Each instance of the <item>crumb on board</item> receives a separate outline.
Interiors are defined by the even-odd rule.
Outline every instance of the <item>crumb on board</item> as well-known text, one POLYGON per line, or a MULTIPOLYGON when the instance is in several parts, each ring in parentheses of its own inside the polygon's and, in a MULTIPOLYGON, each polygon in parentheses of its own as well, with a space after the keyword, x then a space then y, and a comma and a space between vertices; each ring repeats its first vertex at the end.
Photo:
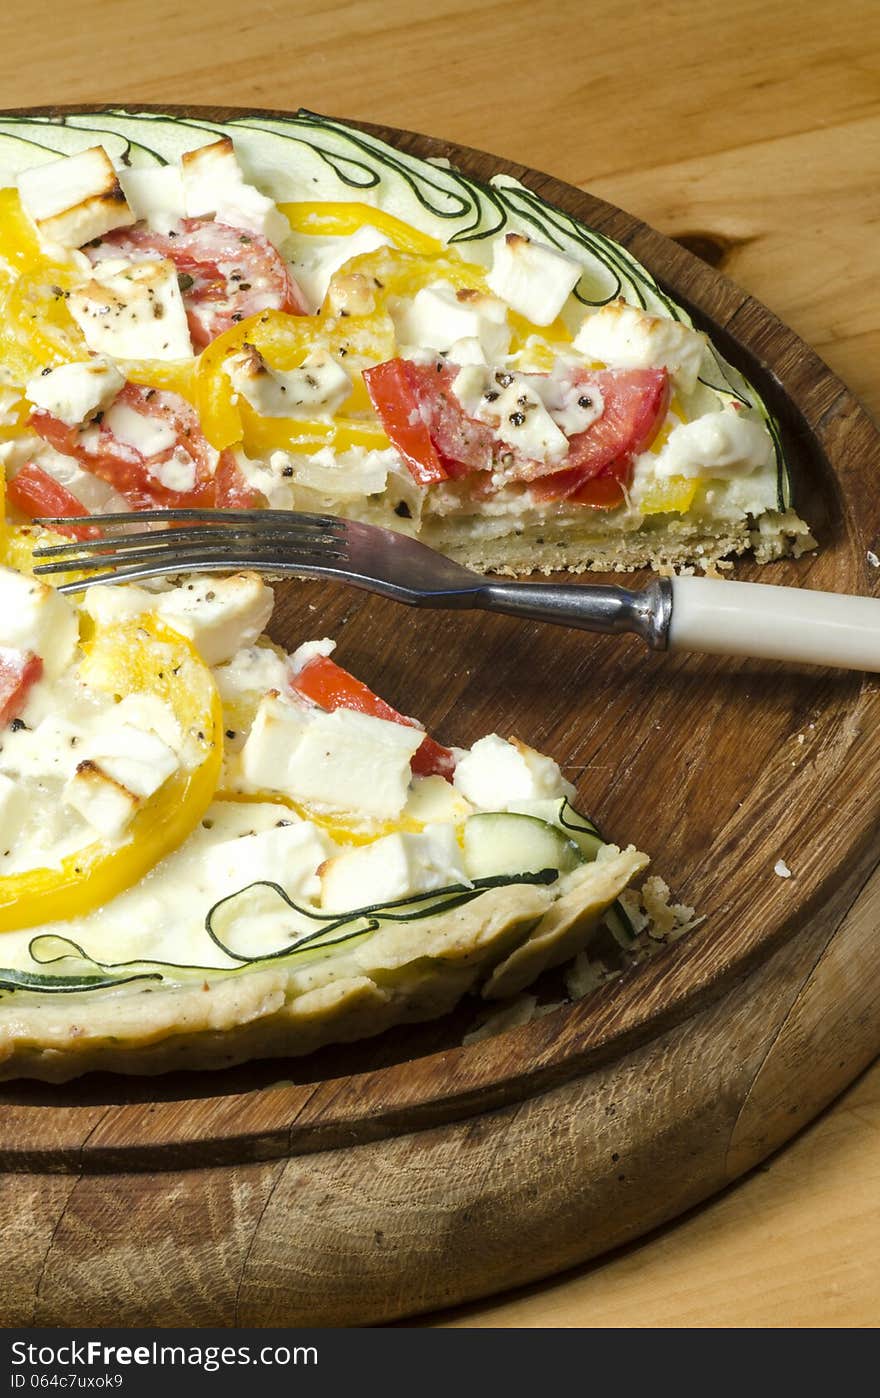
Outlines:
POLYGON ((782 878, 787 879, 792 877, 792 872, 783 859, 779 858, 774 866, 774 873, 782 878))
POLYGON ((880 557, 873 550, 868 550, 866 554, 867 561, 870 566, 876 568, 880 568, 880 557))

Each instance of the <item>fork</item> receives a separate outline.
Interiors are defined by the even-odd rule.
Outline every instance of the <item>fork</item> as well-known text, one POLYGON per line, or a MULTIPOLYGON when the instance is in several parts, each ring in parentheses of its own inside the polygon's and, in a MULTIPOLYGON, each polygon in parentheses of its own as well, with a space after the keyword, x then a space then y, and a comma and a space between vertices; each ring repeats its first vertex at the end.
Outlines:
POLYGON ((603 633, 635 633, 653 648, 715 653, 880 672, 880 600, 797 588, 696 577, 657 577, 639 590, 590 583, 508 582, 475 573, 415 539, 381 527, 326 515, 274 510, 222 511, 179 509, 37 520, 47 526, 85 525, 101 530, 100 538, 36 548, 33 557, 48 560, 33 569, 38 576, 75 571, 88 575, 63 584, 58 590, 70 594, 101 584, 118 584, 183 573, 252 570, 278 577, 290 574, 346 583, 412 606, 465 610, 481 609, 603 633), (117 532, 144 523, 174 525, 172 529, 117 532))

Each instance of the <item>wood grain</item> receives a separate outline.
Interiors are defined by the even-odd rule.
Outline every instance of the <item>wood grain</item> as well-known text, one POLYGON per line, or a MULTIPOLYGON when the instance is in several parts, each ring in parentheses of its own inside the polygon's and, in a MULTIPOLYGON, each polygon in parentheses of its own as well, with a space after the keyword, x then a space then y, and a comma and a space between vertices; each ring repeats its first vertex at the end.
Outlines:
MULTIPOLYGON (((128 94, 173 101, 184 85, 187 97, 269 105, 296 102, 378 121, 440 131, 562 175, 689 240, 785 315, 874 406, 877 241, 862 235, 880 215, 880 194, 868 174, 877 147, 877 7, 807 3, 796 41, 784 11, 769 15, 758 5, 737 6, 748 44, 717 43, 718 5, 671 6, 648 38, 633 7, 591 6, 589 43, 584 41, 582 5, 559 4, 539 22, 534 5, 491 6, 478 13, 442 2, 424 20, 396 3, 296 7, 297 92, 289 92, 289 65, 277 42, 286 7, 258 5, 246 16, 222 1, 216 6, 216 33, 206 34, 196 15, 176 16, 172 44, 167 25, 151 24, 146 40, 141 5, 123 2, 118 44, 128 94), (497 90, 483 80, 488 45, 511 83, 528 84, 529 101, 498 120, 497 90), (638 102, 619 100, 621 66, 637 82, 638 102), (433 86, 426 87, 419 57, 429 43, 433 86)), ((709 739, 740 785, 749 786, 749 754, 725 730, 725 706, 752 704, 760 738, 751 769, 770 764, 768 784, 785 778, 792 762, 812 810, 839 828, 815 849, 802 875, 814 892, 789 888, 798 909, 817 915, 816 887, 856 802, 865 733, 876 719, 870 698, 803 673, 770 695, 756 675, 731 673, 723 664, 704 676, 651 671, 656 696, 630 683, 635 652, 621 649, 600 679, 594 709, 569 725, 551 704, 544 741, 557 731, 573 771, 617 831, 632 823, 633 792, 662 788, 676 794, 662 812, 663 840, 650 843, 690 896, 703 877, 697 861, 686 885, 693 838, 704 820, 748 852, 748 818, 716 811, 674 740, 658 770, 634 740, 648 722, 666 723, 672 695, 685 725, 705 713, 709 739), (610 696, 622 699, 606 720, 599 717, 610 696)), ((229 1092, 202 1087, 210 1139, 240 1151, 243 1136, 257 1153, 274 1154, 280 1113, 283 1134, 312 1151, 349 1129, 337 1064, 323 1061, 312 1074, 284 1065, 277 1077, 301 1077, 295 1096, 287 1086, 229 1084, 229 1092)), ((89 1168, 103 1167, 96 1154, 134 1139, 140 1150, 180 1150, 187 1119, 186 1094, 169 1086, 156 1114, 146 1096, 140 1104, 97 1086, 80 1101, 53 1107, 48 1153, 69 1151, 66 1168, 76 1170, 95 1145, 89 1168)), ((473 737, 499 716, 514 720, 518 655, 503 627, 473 634, 447 694, 431 696, 448 734, 473 737), (482 694, 476 667, 483 655, 498 669, 482 694)), ((78 40, 55 26, 41 47, 41 64, 27 66, 34 31, 1 31, 14 70, 8 102, 99 99, 108 95, 78 40)), ((863 458, 871 434, 851 403, 798 346, 791 346, 785 374, 802 369, 797 392, 811 392, 809 419, 833 437, 836 463, 863 458)), ((806 463, 833 556, 802 576, 815 587, 826 569, 864 591, 866 576, 849 490, 838 496, 818 460, 806 463)), ((808 993, 804 1011, 786 1010, 787 1030, 756 1079, 765 1085, 770 1119, 792 1104, 785 1101, 784 1081, 809 1052, 826 1011, 821 984, 808 993)), ((584 1066, 592 1078, 626 1047, 624 1020, 630 986, 589 1007, 584 1066)), ((694 951, 658 972, 657 993, 684 1029, 715 983, 694 951)), ((360 613, 349 597, 321 599, 330 627, 346 614, 352 621, 350 658, 366 671, 387 635, 388 620, 360 613)), ((418 708, 419 635, 393 613, 400 642, 381 664, 402 703, 418 708)), ((560 1016, 550 1016, 534 1046, 537 1057, 511 1076, 507 1089, 555 1091, 560 1016)), ((366 1113, 362 1150, 391 1148, 402 1121, 394 1113, 425 1109, 409 1087, 412 1074, 398 1068, 393 1112, 366 1113)), ((742 292, 699 286, 709 313, 743 317, 733 328, 766 360, 778 346, 772 326, 765 344, 742 292)), ((441 1059, 451 1117, 470 1109, 487 1079, 450 1046, 441 1059)), ((764 1087, 748 1096, 727 1169, 739 1168, 763 1137, 764 1087)), ((762 957, 732 933, 718 942, 731 987, 762 957)), ((843 1028, 847 1062, 855 1063, 873 1034, 862 999, 843 1028)), ((241 1284, 246 1315, 256 1315, 270 1278, 241 1284)), ((16 1102, 15 1140, 22 1141, 42 1102, 16 1102)), ((807 812, 781 812, 780 838, 804 837, 807 812)), ((379 1067, 407 1050, 400 1044, 376 1046, 359 1067, 379 1067)), ((772 790, 755 797, 750 813, 758 821, 776 819, 772 790)), ((855 887, 871 867, 870 833, 851 870, 855 887)), ((573 680, 592 693, 592 656, 573 668, 573 680)), ((829 965, 849 965, 845 941, 828 945, 829 965)), ((445 1049, 431 1034, 412 1041, 418 1053, 445 1049)), ((638 993, 631 995, 632 1033, 639 1035, 638 993)), ((48 27, 48 6, 35 6, 34 24, 48 27)), ((657 812, 636 813, 644 829, 657 826, 657 812)), ((755 899, 755 922, 766 919, 768 900, 755 899)), ((643 236, 633 221, 618 224, 628 236, 643 236)), ((515 1324, 538 1298, 517 1303, 515 1324)), ((58 1297, 50 1267, 44 1296, 58 1297)), ((263 1257, 263 1239, 254 1239, 254 1265, 263 1257)), ((437 649, 459 638, 439 631, 437 649)), ((784 889, 772 889, 771 919, 784 889)), ((800 1293, 790 1268, 792 1306, 800 1293)))

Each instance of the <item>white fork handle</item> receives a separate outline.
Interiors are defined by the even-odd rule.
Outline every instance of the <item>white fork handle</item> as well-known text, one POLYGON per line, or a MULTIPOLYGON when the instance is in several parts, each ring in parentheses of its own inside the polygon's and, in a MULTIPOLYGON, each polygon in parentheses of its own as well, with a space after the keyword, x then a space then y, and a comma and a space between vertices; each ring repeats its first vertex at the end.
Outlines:
POLYGON ((672 578, 672 611, 669 632, 669 649, 726 654, 880 672, 880 599, 761 584, 692 577, 672 578))

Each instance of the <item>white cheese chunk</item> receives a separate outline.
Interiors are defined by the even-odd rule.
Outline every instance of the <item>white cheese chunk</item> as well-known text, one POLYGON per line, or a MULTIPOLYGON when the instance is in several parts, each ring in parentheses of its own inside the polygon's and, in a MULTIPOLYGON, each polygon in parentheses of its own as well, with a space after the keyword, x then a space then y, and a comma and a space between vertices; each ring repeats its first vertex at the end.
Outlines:
POLYGON ((213 215, 218 222, 250 230, 266 238, 276 247, 280 246, 290 234, 290 226, 271 199, 246 182, 229 137, 224 137, 217 141, 182 155, 181 165, 185 210, 188 217, 213 215))
POLYGON ((107 409, 124 385, 125 379, 114 364, 103 358, 97 357, 91 360, 64 364, 44 370, 29 381, 25 389, 26 398, 34 407, 42 409, 69 426, 79 426, 97 413, 107 409))
POLYGON ((279 791, 293 798, 334 810, 349 812, 368 818, 394 819, 403 808, 410 783, 410 760, 425 736, 422 730, 342 709, 327 714, 269 696, 261 702, 252 728, 241 753, 241 770, 245 781, 252 789, 279 791))
POLYGON ((0 765, 5 773, 22 778, 35 778, 64 779, 74 771, 80 756, 79 746, 85 737, 85 730, 61 715, 50 713, 31 728, 27 727, 7 731, 4 735, 0 765))
POLYGON ((98 146, 22 172, 17 181, 21 202, 43 238, 68 248, 78 248, 116 228, 134 223, 135 217, 126 200, 113 165, 103 147, 98 146))
POLYGON ((177 430, 164 418, 145 415, 124 402, 114 404, 105 415, 104 424, 120 442, 132 446, 146 458, 156 455, 171 448, 177 440, 177 430))
POLYGON ((506 355, 510 340, 510 330, 507 320, 507 309, 501 300, 476 290, 455 288, 448 282, 440 281, 418 291, 412 300, 402 301, 390 308, 398 340, 406 346, 430 349, 439 352, 450 351, 453 345, 463 340, 476 340, 489 362, 498 362, 506 355))
POLYGON ((249 345, 225 360, 224 369, 236 392, 241 394, 255 411, 264 417, 296 418, 334 415, 351 393, 352 382, 347 373, 328 351, 319 348, 311 351, 300 367, 289 371, 272 370, 257 350, 249 345))
POLYGON ((395 819, 403 808, 411 778, 410 760, 425 737, 422 730, 345 709, 338 709, 330 714, 319 713, 307 728, 293 756, 289 794, 301 800, 315 802, 335 810, 351 812, 378 819, 395 819))
POLYGON ((77 615, 68 600, 49 585, 6 568, 0 568, 0 644, 35 653, 42 659, 44 677, 51 679, 61 673, 71 661, 78 643, 79 632, 77 615))
POLYGON ((155 793, 181 765, 177 753, 153 731, 141 729, 130 723, 121 722, 113 712, 96 735, 89 738, 83 746, 83 759, 95 762, 106 776, 124 788, 139 800, 147 799, 155 793))
POLYGON ((266 694, 271 690, 282 692, 287 688, 289 675, 287 662, 270 647, 253 645, 239 648, 228 662, 217 667, 214 676, 220 696, 224 703, 232 705, 266 694))
POLYGON ((404 818, 425 824, 444 822, 454 823, 464 821, 472 812, 472 806, 451 783, 438 774, 425 777, 414 777, 403 813, 404 818))
POLYGON ((452 385, 452 390, 468 415, 491 425, 502 439, 531 460, 555 463, 561 461, 568 452, 568 440, 545 407, 540 394, 525 376, 501 371, 485 370, 476 364, 461 368, 452 385))
POLYGON ((195 461, 183 447, 177 446, 171 456, 159 462, 150 463, 149 475, 167 490, 185 493, 193 490, 196 484, 197 472, 195 461))
POLYGON ((63 801, 81 815, 100 836, 108 840, 118 839, 125 831, 139 808, 140 803, 137 796, 104 772, 98 764, 90 760, 83 760, 63 789, 63 801))
POLYGON ((389 237, 367 223, 351 234, 330 239, 317 239, 302 246, 302 257, 295 262, 297 283, 309 298, 315 310, 324 302, 333 276, 353 258, 375 251, 381 247, 390 245, 389 237))
POLYGON ((322 871, 321 905, 326 911, 343 912, 357 908, 392 902, 420 893, 468 882, 463 868, 462 857, 453 825, 430 825, 421 833, 393 833, 366 845, 346 850, 327 862, 322 871))
POLYGON ((563 778, 556 762, 515 739, 506 741, 493 734, 480 739, 458 761, 453 779, 455 788, 477 809, 483 811, 496 811, 508 809, 512 803, 535 799, 546 799, 574 794, 574 788, 563 778))
POLYGON ((227 577, 195 577, 182 586, 160 594, 155 598, 155 612, 175 630, 192 640, 205 662, 212 666, 228 661, 241 647, 251 645, 262 633, 271 615, 274 600, 272 590, 256 573, 242 573, 227 577))
POLYGON ((309 663, 317 658, 328 658, 336 648, 336 642, 329 637, 302 643, 289 657, 290 675, 297 676, 309 663))
POLYGON ((246 741, 241 751, 241 775, 244 783, 252 791, 273 791, 293 795, 294 780, 293 769, 295 754, 313 717, 306 705, 293 702, 270 691, 260 701, 246 741))
POLYGON ((548 376, 542 378, 536 375, 529 379, 554 421, 567 436, 572 437, 589 429, 604 413, 604 399, 598 384, 593 382, 586 384, 564 364, 557 364, 548 376))
POLYGON ((652 316, 627 304, 620 299, 587 316, 584 320, 573 343, 574 349, 591 360, 601 362, 611 367, 635 369, 665 366, 680 389, 687 394, 694 390, 707 344, 706 336, 679 322, 666 318, 652 316))
POLYGON ((721 411, 708 413, 691 422, 681 424, 673 429, 661 450, 653 458, 653 468, 657 477, 663 478, 671 476, 722 478, 745 475, 772 464, 774 452, 772 440, 765 426, 732 407, 721 411))
POLYGON ((90 589, 81 596, 81 609, 101 627, 112 626, 154 609, 158 601, 157 595, 132 583, 121 586, 101 586, 90 589))
POLYGON ((180 169, 171 165, 150 167, 136 167, 120 170, 118 178, 129 205, 138 221, 145 220, 151 230, 164 235, 175 228, 186 215, 183 184, 180 169))
POLYGON ((69 293, 67 304, 90 349, 116 358, 172 360, 191 357, 192 349, 185 310, 173 262, 165 259, 151 259, 122 264, 116 259, 94 267, 92 280, 69 293))
POLYGON ((448 354, 449 362, 462 366, 471 365, 486 365, 487 361, 485 353, 478 338, 470 336, 455 341, 450 347, 448 354))
POLYGON ((582 265, 555 249, 534 241, 519 233, 508 233, 493 243, 493 266, 487 278, 489 288, 515 311, 536 325, 544 326, 552 323, 560 313, 583 272, 582 265))
POLYGON ((203 859, 206 881, 216 899, 261 881, 276 883, 292 898, 317 901, 321 892, 321 881, 317 871, 336 848, 325 833, 310 823, 299 819, 292 814, 284 816, 274 828, 223 841, 206 850, 203 859))

